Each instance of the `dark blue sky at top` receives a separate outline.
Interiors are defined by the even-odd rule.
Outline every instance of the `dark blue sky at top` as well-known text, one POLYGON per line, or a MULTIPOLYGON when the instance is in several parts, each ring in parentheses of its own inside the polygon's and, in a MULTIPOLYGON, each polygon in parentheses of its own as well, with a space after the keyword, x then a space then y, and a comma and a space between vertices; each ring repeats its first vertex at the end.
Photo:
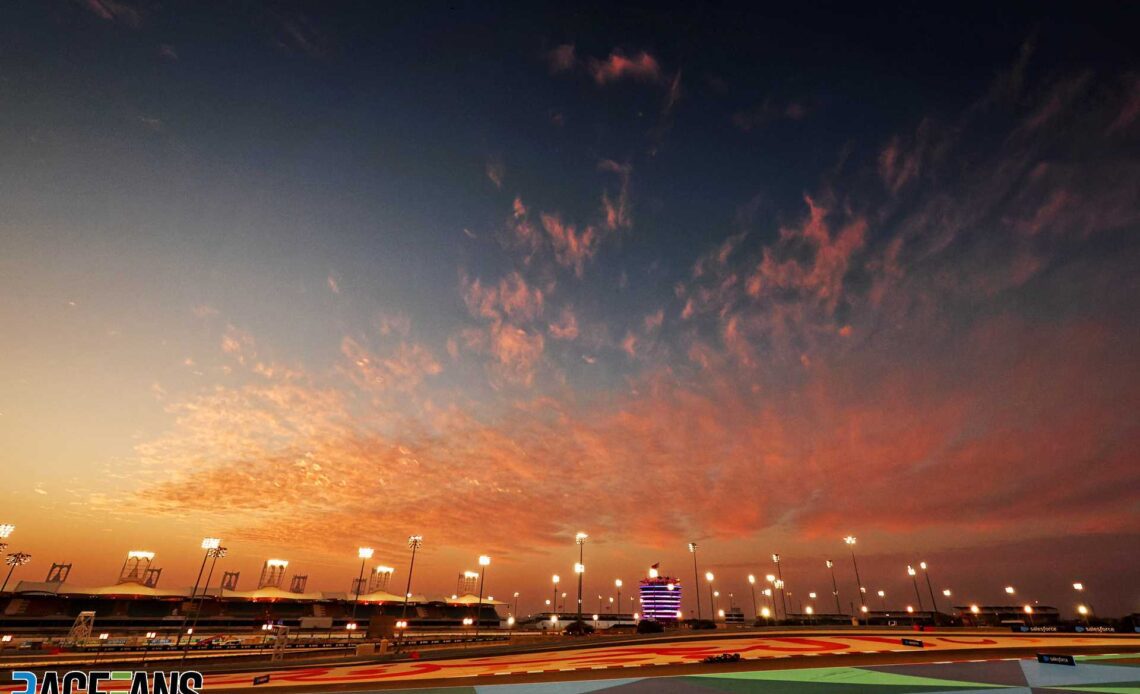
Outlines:
MULTIPOLYGON (((687 261, 695 249, 724 237, 733 210, 761 190, 780 208, 789 208, 850 145, 855 159, 874 153, 888 135, 929 114, 951 116, 986 88, 997 72, 1016 59, 1022 42, 1032 38, 1038 46, 1034 69, 1047 71, 1056 65, 1118 66, 1130 59, 1129 9, 1123 4, 1096 8, 1095 16, 1070 5, 999 3, 935 8, 911 5, 858 8, 842 3, 790 6, 654 4, 546 6, 493 4, 303 3, 141 3, 136 28, 102 20, 78 4, 18 3, 4 9, 2 64, 9 125, 72 129, 67 154, 115 155, 139 165, 122 185, 153 185, 187 195, 200 187, 256 177, 259 186, 326 201, 340 216, 322 220, 349 244, 367 243, 369 219, 380 208, 399 206, 406 224, 448 235, 465 226, 497 223, 502 215, 481 174, 487 155, 501 156, 509 172, 525 172, 525 186, 511 180, 527 198, 581 220, 596 202, 598 157, 631 162, 638 174, 634 185, 653 193, 639 205, 640 223, 655 231, 638 239, 670 260, 676 247, 687 261), (560 43, 575 43, 579 55, 603 58, 614 48, 653 53, 669 76, 681 69, 684 93, 672 125, 650 157, 663 94, 652 84, 598 88, 584 74, 551 78, 542 55, 560 43), (741 135, 730 116, 769 99, 776 107, 795 100, 809 110, 808 117, 741 135), (158 119, 177 136, 174 143, 127 142, 116 126, 139 116, 158 119), (313 49, 306 54, 282 25, 296 26, 313 49), (159 45, 172 46, 179 60, 160 60, 159 45), (551 128, 550 115, 563 113, 565 127, 551 128), (146 174, 162 172, 175 180, 158 182, 146 174)), ((411 245, 439 242, 430 232, 406 240, 411 245)))
MULTIPOLYGON (((517 194, 533 209, 554 212, 580 228, 597 221, 599 192, 617 190, 616 178, 597 169, 602 158, 629 164, 636 230, 609 242, 621 251, 598 254, 576 299, 581 308, 609 304, 632 315, 652 309, 702 253, 737 231, 748 231, 750 243, 765 243, 804 213, 801 196, 845 178, 844 204, 875 206, 882 190, 864 191, 885 141, 928 117, 951 124, 1031 43, 1035 75, 1078 69, 1119 69, 1131 61, 1129 8, 1006 3, 950 6, 749 5, 564 5, 332 3, 139 3, 109 22, 82 3, 21 3, 7 7, 0 31, 0 91, 5 103, 5 205, 13 220, 58 220, 110 257, 163 258, 149 279, 174 283, 183 302, 225 303, 250 290, 242 320, 277 324, 293 308, 268 302, 291 274, 320 280, 330 272, 400 306, 429 295, 444 324, 465 313, 457 287, 459 272, 494 279, 513 262, 496 249, 471 244, 460 234, 464 227, 486 238, 500 229, 517 194), (564 42, 573 44, 580 61, 648 51, 660 62, 664 82, 597 85, 583 69, 552 75, 545 55, 564 42), (501 161, 507 175, 501 192, 483 174, 488 160, 501 161), (680 99, 667 117, 662 114, 669 80, 680 73, 680 99), (804 109, 798 120, 779 115, 792 103, 804 109), (759 119, 744 133, 733 114, 759 119), (623 272, 629 291, 614 292, 623 272), (259 285, 249 277, 275 277, 259 285)), ((871 227, 871 236, 892 231, 884 225, 871 227)))

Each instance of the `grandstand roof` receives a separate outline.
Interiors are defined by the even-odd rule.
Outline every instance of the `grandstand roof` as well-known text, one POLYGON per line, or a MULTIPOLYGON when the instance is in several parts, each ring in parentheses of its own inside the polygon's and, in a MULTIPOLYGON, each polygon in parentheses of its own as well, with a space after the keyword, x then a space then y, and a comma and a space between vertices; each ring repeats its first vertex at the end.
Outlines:
MULTIPOLYGON (((464 595, 456 597, 450 597, 446 599, 447 603, 451 604, 470 605, 479 604, 480 600, 478 596, 469 593, 464 595)), ((484 597, 481 604, 488 605, 505 605, 506 603, 492 599, 488 597, 484 597)))

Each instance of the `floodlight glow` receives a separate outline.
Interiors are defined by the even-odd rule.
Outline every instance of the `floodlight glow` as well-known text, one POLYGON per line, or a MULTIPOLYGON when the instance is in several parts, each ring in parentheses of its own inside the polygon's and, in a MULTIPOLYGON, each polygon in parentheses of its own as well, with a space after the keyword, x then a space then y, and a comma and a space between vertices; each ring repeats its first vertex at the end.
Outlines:
POLYGON ((478 559, 479 564, 482 566, 486 566, 490 564, 491 560, 489 556, 485 555, 481 555, 478 559))
POLYGON ((268 559, 265 564, 270 567, 286 568, 289 564, 288 560, 278 559, 268 559))
POLYGON ((219 547, 221 542, 221 538, 215 538, 207 537, 202 540, 201 545, 201 549, 215 549, 219 547))
POLYGON ((358 558, 365 559, 371 559, 374 553, 373 548, 367 547, 359 547, 358 550, 358 558))

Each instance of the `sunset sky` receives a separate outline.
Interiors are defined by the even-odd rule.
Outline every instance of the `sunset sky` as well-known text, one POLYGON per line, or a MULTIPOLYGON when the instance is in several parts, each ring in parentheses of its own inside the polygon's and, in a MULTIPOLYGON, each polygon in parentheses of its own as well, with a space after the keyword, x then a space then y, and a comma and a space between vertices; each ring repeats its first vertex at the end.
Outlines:
POLYGON ((287 557, 314 589, 347 590, 360 544, 405 576, 409 533, 425 536, 415 592, 452 593, 456 575, 489 553, 488 592, 498 597, 520 590, 525 611, 549 596, 549 574, 573 575, 575 531, 587 530, 587 606, 619 577, 631 586, 652 562, 691 582, 690 539, 723 593, 747 594, 746 574, 771 572, 770 553, 781 552, 789 591, 831 596, 824 559, 836 560, 844 607, 856 595, 843 535, 856 534, 864 583, 898 606, 912 597, 906 564, 929 561, 936 590, 949 586, 959 601, 1001 602, 1001 586, 1071 611, 1078 579, 1100 611, 1140 611, 1140 67, 1127 3, 1085 7, 1005 3, 953 10, 781 6, 745 11, 612 4, 546 9, 478 4, 209 3, 51 0, 8 4, 0 14, 0 521, 17 525, 10 546, 34 555, 16 578, 41 580, 52 561, 74 561, 73 584, 109 584, 128 549, 156 550, 166 588, 192 584, 202 535, 222 536, 247 589, 265 557, 287 557))

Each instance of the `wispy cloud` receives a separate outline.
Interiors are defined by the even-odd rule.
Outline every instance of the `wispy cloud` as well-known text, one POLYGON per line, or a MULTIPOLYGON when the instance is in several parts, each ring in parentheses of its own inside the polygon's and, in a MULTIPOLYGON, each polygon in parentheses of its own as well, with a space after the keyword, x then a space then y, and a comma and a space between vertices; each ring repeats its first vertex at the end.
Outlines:
POLYGON ((551 73, 557 73, 569 71, 574 69, 576 63, 575 46, 572 44, 562 44, 552 49, 545 54, 546 60, 550 69, 551 73))
POLYGON ((658 60, 644 50, 630 57, 621 51, 615 50, 605 60, 589 59, 589 71, 598 85, 605 85, 628 79, 649 82, 658 82, 662 80, 662 72, 658 60))
POLYGON ((80 5, 102 19, 110 21, 118 21, 132 27, 137 27, 141 21, 141 16, 140 12, 126 3, 116 0, 76 0, 80 5))
POLYGON ((494 184, 497 189, 502 189, 503 178, 505 174, 505 166, 500 158, 496 157, 491 157, 486 161, 485 171, 487 178, 494 184))

